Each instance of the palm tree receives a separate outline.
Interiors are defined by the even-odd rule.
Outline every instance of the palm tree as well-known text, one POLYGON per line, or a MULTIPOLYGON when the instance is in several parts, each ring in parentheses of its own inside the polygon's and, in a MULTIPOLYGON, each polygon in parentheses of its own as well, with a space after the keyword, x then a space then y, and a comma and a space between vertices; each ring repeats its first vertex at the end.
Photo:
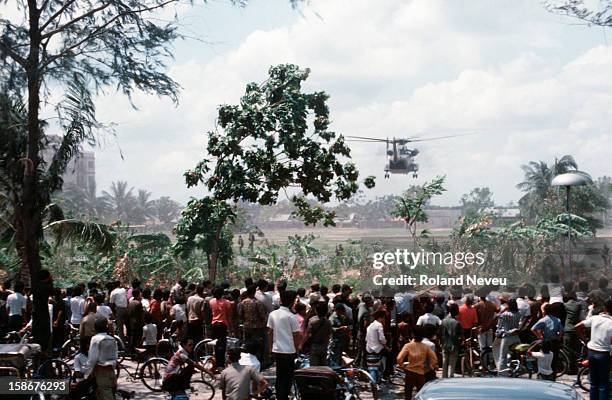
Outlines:
POLYGON ((565 155, 559 159, 556 159, 554 165, 549 165, 543 161, 532 161, 527 164, 521 166, 524 172, 525 177, 523 182, 517 184, 517 188, 527 193, 519 200, 519 205, 522 211, 523 215, 532 220, 541 215, 542 210, 545 205, 544 201, 547 199, 553 178, 557 175, 572 171, 578 173, 583 174, 588 177, 588 174, 578 170, 578 166, 572 155, 565 155))
POLYGON ((139 189, 136 199, 134 219, 134 222, 142 224, 148 220, 153 219, 156 215, 156 205, 154 201, 150 200, 151 192, 143 189, 139 189))
POLYGON ((80 213, 96 220, 104 220, 111 210, 111 208, 105 196, 97 196, 95 183, 87 188, 83 188, 75 185, 68 185, 62 192, 63 197, 74 211, 80 211, 80 213))
POLYGON ((102 192, 103 196, 108 203, 110 205, 113 217, 119 220, 128 221, 134 210, 136 204, 136 200, 132 192, 135 189, 132 187, 128 189, 128 183, 125 181, 118 181, 116 182, 112 182, 110 192, 104 191, 102 192))
POLYGON ((159 221, 166 225, 170 224, 180 215, 181 205, 167 196, 163 196, 155 201, 156 215, 159 221))

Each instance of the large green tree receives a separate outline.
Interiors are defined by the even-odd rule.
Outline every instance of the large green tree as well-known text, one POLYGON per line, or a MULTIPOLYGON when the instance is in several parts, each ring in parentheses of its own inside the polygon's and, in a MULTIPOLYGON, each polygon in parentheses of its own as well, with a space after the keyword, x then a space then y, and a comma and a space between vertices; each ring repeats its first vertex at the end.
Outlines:
MULTIPOLYGON (((349 161, 350 151, 343 137, 330 130, 330 118, 327 93, 320 91, 307 93, 302 90, 302 84, 308 77, 310 69, 302 70, 294 64, 271 66, 268 79, 262 83, 249 83, 238 105, 220 105, 218 112, 218 128, 208 133, 207 155, 195 168, 184 173, 188 187, 202 184, 210 194, 203 199, 190 201, 176 228, 178 251, 183 253, 193 247, 197 237, 210 240, 200 241, 200 246, 209 250, 209 274, 213 280, 216 274, 219 245, 222 241, 223 227, 235 217, 234 206, 240 201, 270 205, 275 204, 281 194, 287 194, 296 208, 295 215, 303 218, 306 224, 322 223, 326 226, 334 224, 334 213, 321 205, 335 198, 340 201, 348 199, 358 191, 358 169, 349 161), (210 221, 207 225, 193 225, 203 220, 210 221)), ((372 187, 374 183, 372 176, 364 181, 365 186, 372 187)))
POLYGON ((177 99, 179 85, 165 73, 166 61, 171 57, 170 44, 180 36, 176 23, 159 17, 158 13, 178 0, 1 0, 0 5, 10 4, 18 9, 19 16, 0 19, 0 87, 11 94, 25 99, 24 122, 16 168, 21 171, 10 176, 12 212, 12 220, 23 277, 31 280, 34 295, 33 316, 34 339, 46 348, 49 324, 47 306, 50 287, 41 280, 40 244, 42 236, 43 211, 49 203, 51 194, 62 187, 62 176, 67 164, 78 152, 83 142, 95 143, 98 124, 92 97, 100 90, 112 85, 128 96, 137 90, 177 99), (69 94, 57 106, 60 136, 58 144, 51 146, 41 121, 41 105, 46 93, 61 93, 62 89, 69 94), (50 156, 45 166, 42 151, 47 151, 50 156))

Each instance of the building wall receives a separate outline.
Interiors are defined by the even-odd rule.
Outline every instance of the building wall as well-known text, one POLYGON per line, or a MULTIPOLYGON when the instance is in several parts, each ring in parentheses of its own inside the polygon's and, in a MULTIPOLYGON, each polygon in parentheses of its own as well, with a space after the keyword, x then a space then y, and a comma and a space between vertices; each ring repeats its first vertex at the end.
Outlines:
MULTIPOLYGON (((95 152, 83 151, 68 163, 66 170, 63 176, 64 185, 73 185, 88 190, 92 190, 96 187, 95 172, 95 152)), ((47 148, 43 153, 43 160, 49 165, 53 156, 53 152, 47 148)))

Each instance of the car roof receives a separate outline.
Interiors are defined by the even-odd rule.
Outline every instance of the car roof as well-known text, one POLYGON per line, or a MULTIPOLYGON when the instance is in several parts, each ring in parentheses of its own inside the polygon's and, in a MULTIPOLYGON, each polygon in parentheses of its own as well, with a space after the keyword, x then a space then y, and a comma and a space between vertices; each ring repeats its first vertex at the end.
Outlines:
POLYGON ((416 400, 453 400, 468 399, 475 400, 484 399, 507 400, 527 399, 534 400, 545 400, 578 399, 576 391, 569 386, 549 381, 509 378, 453 378, 449 379, 437 379, 426 384, 418 394, 416 400))

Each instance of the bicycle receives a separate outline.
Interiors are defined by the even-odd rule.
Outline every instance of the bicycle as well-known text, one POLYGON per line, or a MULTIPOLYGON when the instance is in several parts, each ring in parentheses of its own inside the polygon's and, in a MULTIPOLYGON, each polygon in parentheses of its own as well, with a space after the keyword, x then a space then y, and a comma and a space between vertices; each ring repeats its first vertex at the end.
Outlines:
MULTIPOLYGON (((553 361, 552 368, 556 378, 557 378, 563 375, 568 371, 570 363, 565 348, 560 348, 557 356, 553 361)), ((529 351, 539 351, 542 341, 543 340, 537 340, 532 342, 530 346, 529 351)))
MULTIPOLYGON (((77 335, 70 338, 64 342, 57 355, 61 359, 69 363, 74 359, 75 355, 79 352, 80 348, 80 337, 77 333, 77 335)), ((112 335, 117 343, 118 351, 118 358, 117 362, 121 363, 125 360, 126 350, 125 345, 123 341, 120 337, 116 335, 112 335)))
POLYGON ((357 399, 361 399, 360 392, 370 392, 374 400, 378 399, 379 393, 378 385, 370 373, 360 368, 354 367, 355 360, 350 358, 345 354, 342 355, 343 366, 336 370, 344 379, 346 385, 350 393, 354 395, 357 399))
MULTIPOLYGON (((158 357, 152 357, 147 359, 141 364, 139 357, 137 357, 137 364, 132 373, 128 367, 121 364, 122 363, 117 363, 117 377, 119 377, 121 369, 127 373, 129 381, 135 382, 140 381, 149 389, 154 392, 161 392, 162 381, 168 362, 166 359, 158 357)), ((140 355, 144 355, 143 351, 140 349, 136 349, 140 355)))
POLYGON ((395 364, 393 373, 390 377, 389 382, 393 385, 404 387, 405 383, 405 371, 397 365, 396 366, 395 364))
POLYGON ((480 375, 489 374, 494 374, 495 368, 492 346, 486 346, 481 350, 478 340, 478 328, 472 328, 470 335, 465 341, 464 339, 459 355, 462 377, 477 375, 478 370, 480 375))
MULTIPOLYGON (((209 371, 216 371, 218 366, 219 366, 214 356, 214 347, 216 343, 216 339, 207 338, 200 341, 194 347, 195 358, 209 371)), ((232 337, 227 337, 227 349, 240 347, 240 339, 232 337)), ((209 372, 203 373, 202 379, 213 383, 216 379, 215 375, 209 372)), ((225 365, 225 359, 224 362, 221 366, 225 365)))

